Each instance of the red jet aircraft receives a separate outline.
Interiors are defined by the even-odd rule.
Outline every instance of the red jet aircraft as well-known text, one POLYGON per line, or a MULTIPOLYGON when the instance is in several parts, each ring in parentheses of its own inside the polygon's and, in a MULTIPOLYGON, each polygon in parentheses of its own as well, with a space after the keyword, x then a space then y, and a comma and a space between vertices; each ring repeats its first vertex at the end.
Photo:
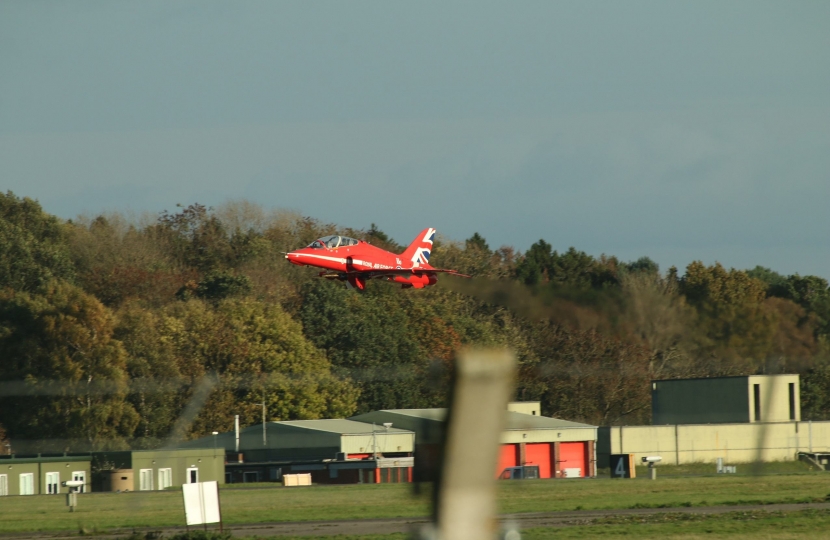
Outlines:
POLYGON ((381 279, 402 284, 402 288, 421 288, 437 283, 437 273, 443 273, 466 277, 471 277, 452 270, 432 268, 428 263, 436 229, 428 228, 421 232, 418 236, 402 254, 397 255, 374 246, 364 241, 337 235, 323 237, 304 248, 287 253, 284 257, 290 262, 297 265, 318 267, 327 270, 320 273, 320 277, 345 281, 349 287, 364 290, 368 279, 381 279))

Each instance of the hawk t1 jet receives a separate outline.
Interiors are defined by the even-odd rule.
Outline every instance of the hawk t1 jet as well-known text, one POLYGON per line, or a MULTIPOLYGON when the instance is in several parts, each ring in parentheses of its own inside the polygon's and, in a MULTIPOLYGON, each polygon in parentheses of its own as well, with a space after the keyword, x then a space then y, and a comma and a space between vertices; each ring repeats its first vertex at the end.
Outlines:
POLYGON ((437 274, 443 273, 465 277, 471 277, 452 270, 432 268, 428 263, 435 235, 435 229, 429 228, 421 232, 402 254, 397 255, 374 246, 362 240, 336 235, 323 237, 315 241, 308 246, 285 254, 285 258, 291 263, 302 266, 310 266, 324 269, 320 277, 345 281, 349 287, 364 290, 368 279, 380 279, 401 284, 403 288, 422 288, 437 283, 437 274))

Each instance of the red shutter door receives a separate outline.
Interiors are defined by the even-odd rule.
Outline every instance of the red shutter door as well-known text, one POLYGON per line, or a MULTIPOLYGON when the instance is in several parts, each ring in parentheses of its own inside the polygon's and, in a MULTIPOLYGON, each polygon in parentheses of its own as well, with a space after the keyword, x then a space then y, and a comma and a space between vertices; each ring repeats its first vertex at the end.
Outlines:
POLYGON ((539 478, 551 478, 551 443, 529 443, 525 445, 525 455, 526 465, 535 466, 539 466, 539 478))
POLYGON ((503 444, 500 448, 499 462, 497 472, 497 477, 501 475, 505 468, 514 467, 518 465, 518 444, 503 444))
POLYGON ((584 477, 588 474, 587 461, 587 442, 564 442, 560 444, 560 464, 559 468, 562 472, 563 478, 565 475, 565 469, 580 468, 580 476, 584 477))

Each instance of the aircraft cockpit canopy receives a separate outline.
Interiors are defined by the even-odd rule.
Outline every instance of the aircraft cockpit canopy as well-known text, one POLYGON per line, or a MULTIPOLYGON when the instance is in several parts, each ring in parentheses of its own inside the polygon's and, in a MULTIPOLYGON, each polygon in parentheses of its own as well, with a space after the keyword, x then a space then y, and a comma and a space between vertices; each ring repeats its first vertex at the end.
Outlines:
POLYGON ((349 237, 334 235, 333 235, 320 238, 308 246, 308 247, 317 249, 325 247, 331 249, 348 246, 357 245, 360 241, 349 237))

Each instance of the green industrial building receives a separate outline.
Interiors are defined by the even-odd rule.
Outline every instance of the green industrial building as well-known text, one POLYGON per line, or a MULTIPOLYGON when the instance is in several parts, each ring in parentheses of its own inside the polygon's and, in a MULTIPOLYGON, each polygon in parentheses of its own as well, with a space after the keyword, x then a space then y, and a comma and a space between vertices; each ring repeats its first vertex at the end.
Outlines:
POLYGON ((276 421, 251 426, 240 430, 238 444, 235 432, 227 432, 182 443, 181 448, 218 448, 232 455, 237 452, 244 454, 244 461, 272 461, 336 459, 339 453, 349 457, 365 457, 375 452, 383 454, 410 454, 414 448, 414 433, 403 429, 385 428, 381 423, 373 428, 365 423, 342 419, 320 419, 316 420, 276 421))
POLYGON ((91 456, 26 456, 19 457, 13 456, 0 456, 0 496, 21 495, 58 494, 67 493, 67 488, 62 486, 63 482, 75 480, 87 483, 80 491, 89 491, 89 484, 91 477, 91 456))
POLYGON ((652 382, 652 425, 735 423, 773 422, 800 422, 800 392, 798 375, 761 375, 692 379, 660 380, 652 382))
POLYGON ((212 481, 224 483, 225 477, 225 453, 223 449, 205 448, 169 449, 99 452, 93 453, 93 460, 96 470, 100 471, 93 480, 94 491, 144 491, 161 490, 189 483, 212 481))
POLYGON ((380 424, 376 425, 342 419, 318 419, 314 420, 274 421, 247 427, 239 431, 217 434, 186 442, 182 446, 194 448, 217 448, 231 456, 226 466, 226 483, 279 481, 283 474, 310 472, 315 483, 356 483, 405 482, 411 480, 415 437, 413 432, 380 424))

